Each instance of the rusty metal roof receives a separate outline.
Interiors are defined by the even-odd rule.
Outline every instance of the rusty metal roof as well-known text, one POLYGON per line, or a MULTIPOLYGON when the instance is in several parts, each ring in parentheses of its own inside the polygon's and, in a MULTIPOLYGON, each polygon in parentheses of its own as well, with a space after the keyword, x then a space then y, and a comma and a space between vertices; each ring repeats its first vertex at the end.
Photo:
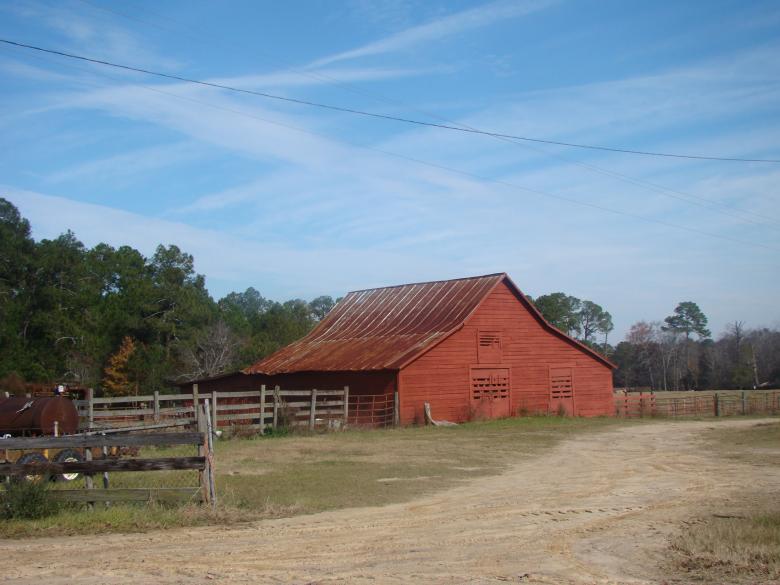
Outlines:
POLYGON ((549 324, 535 307, 504 272, 460 279, 409 284, 350 292, 328 314, 310 334, 243 370, 247 374, 274 374, 313 371, 350 371, 400 369, 422 353, 460 328, 498 283, 504 281, 515 292, 522 303, 546 329, 611 368, 616 368, 607 358, 549 324))
POLYGON ((309 371, 340 371, 397 369, 430 345, 446 337, 462 325, 483 299, 506 275, 501 273, 453 280, 409 284, 350 292, 328 314, 310 334, 249 367, 244 372, 270 374, 309 371))

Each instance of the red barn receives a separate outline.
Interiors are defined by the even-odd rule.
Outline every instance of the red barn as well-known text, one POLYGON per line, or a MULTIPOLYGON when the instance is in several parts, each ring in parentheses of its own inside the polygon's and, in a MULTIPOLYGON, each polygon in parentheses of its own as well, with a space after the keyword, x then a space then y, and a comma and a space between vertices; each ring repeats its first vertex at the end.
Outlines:
POLYGON ((307 336, 248 367, 242 375, 200 382, 202 391, 235 389, 264 384, 279 385, 283 388, 336 388, 349 385, 351 396, 380 395, 391 398, 398 392, 400 424, 423 421, 423 403, 430 403, 434 418, 460 422, 478 417, 492 418, 547 411, 586 416, 613 415, 612 370, 615 366, 604 357, 550 325, 505 273, 451 280, 411 284, 350 292, 307 336))

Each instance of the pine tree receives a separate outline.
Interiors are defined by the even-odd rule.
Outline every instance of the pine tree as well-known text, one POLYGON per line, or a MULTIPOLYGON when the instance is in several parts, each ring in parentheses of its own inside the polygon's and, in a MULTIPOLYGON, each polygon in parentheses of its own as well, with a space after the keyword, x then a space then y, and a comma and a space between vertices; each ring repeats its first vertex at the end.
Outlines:
POLYGON ((137 385, 130 380, 129 369, 129 362, 136 349, 135 343, 131 337, 125 336, 117 352, 109 358, 109 364, 104 371, 105 376, 103 382, 103 386, 106 393, 113 396, 125 396, 133 394, 137 394, 137 385))

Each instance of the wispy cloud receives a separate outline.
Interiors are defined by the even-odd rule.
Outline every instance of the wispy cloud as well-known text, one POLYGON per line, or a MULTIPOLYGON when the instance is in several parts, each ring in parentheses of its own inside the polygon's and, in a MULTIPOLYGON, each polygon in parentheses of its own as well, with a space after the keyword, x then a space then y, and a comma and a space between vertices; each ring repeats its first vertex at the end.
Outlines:
POLYGON ((198 149, 194 144, 182 143, 167 144, 143 148, 117 155, 88 161, 46 175, 45 180, 51 183, 58 183, 88 178, 94 180, 99 180, 116 185, 116 181, 134 177, 139 177, 143 174, 184 162, 191 161, 203 155, 202 149, 198 149))
POLYGON ((335 62, 400 51, 424 43, 438 40, 471 30, 487 26, 503 20, 521 17, 543 9, 554 3, 553 0, 500 0, 474 8, 455 13, 422 25, 415 26, 363 46, 319 59, 310 64, 310 67, 319 67, 335 62))

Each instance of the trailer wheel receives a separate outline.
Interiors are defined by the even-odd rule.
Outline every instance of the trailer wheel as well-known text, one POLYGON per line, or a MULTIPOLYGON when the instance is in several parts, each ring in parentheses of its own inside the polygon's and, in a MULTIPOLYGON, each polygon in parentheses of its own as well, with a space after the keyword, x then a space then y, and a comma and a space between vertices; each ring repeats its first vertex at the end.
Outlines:
MULTIPOLYGON (((48 459, 43 454, 35 452, 28 453, 24 453, 15 462, 21 464, 34 463, 48 463, 48 459)), ((20 481, 48 481, 49 477, 48 475, 43 475, 29 474, 31 475, 17 476, 13 480, 20 481)))
MULTIPOLYGON (((72 449, 66 449, 61 451, 54 457, 53 461, 57 463, 74 462, 80 462, 84 460, 80 452, 72 449)), ((75 480, 81 475, 77 472, 71 473, 57 474, 54 478, 55 481, 60 482, 70 482, 75 480)))

